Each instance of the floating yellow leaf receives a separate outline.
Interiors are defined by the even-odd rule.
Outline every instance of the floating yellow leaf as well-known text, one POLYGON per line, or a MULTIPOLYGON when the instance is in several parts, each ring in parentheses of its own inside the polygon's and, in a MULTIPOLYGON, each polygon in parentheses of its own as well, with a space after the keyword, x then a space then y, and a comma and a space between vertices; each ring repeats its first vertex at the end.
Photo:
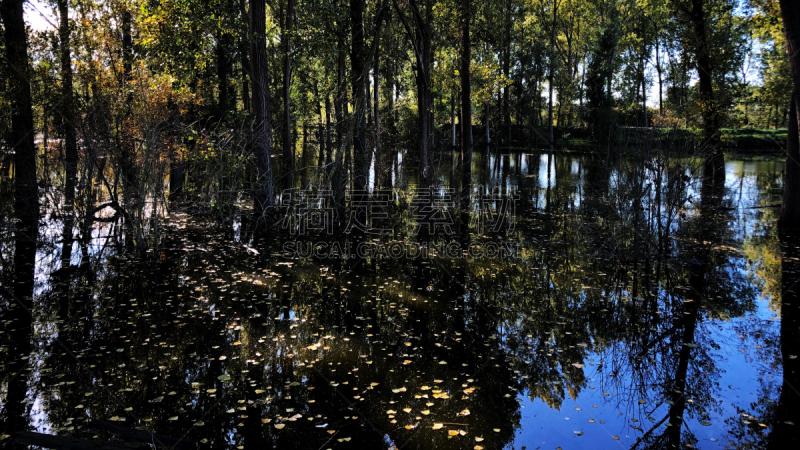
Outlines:
POLYGON ((459 431, 457 430, 448 430, 448 435, 451 436, 455 436, 459 435, 459 431))
POLYGON ((276 429, 283 429, 285 426, 286 425, 281 423, 277 423, 274 425, 276 429))
POLYGON ((432 429, 437 430, 443 428, 443 424, 441 423, 434 423, 432 429))

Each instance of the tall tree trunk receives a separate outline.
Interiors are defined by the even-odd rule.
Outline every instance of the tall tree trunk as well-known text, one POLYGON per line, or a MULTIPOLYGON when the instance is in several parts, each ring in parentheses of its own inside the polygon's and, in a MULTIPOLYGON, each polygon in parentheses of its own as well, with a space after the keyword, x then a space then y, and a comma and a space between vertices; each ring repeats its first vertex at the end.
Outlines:
POLYGON ((291 75, 292 71, 291 64, 293 47, 292 46, 293 20, 294 16, 295 0, 287 0, 284 22, 284 27, 282 37, 284 50, 283 85, 283 106, 284 112, 283 147, 283 176, 287 183, 290 183, 291 174, 294 169, 294 142, 292 137, 291 102, 291 75))
POLYGON ((413 25, 413 30, 400 9, 396 0, 393 0, 394 6, 398 11, 402 22, 412 42, 416 62, 415 78, 417 90, 418 126, 419 184, 424 186, 428 184, 432 175, 429 159, 429 153, 433 143, 432 138, 433 134, 432 111, 431 71, 432 57, 432 32, 430 24, 432 19, 432 0, 426 0, 425 17, 416 0, 409 0, 413 25))
POLYGON ((309 127, 308 118, 304 116, 302 125, 303 129, 303 136, 302 153, 300 158, 301 164, 301 169, 307 164, 308 150, 309 131, 309 127))
POLYGON ((326 167, 329 166, 332 160, 333 149, 332 138, 333 134, 331 131, 331 125, 330 121, 331 113, 331 107, 330 94, 326 93, 325 96, 325 129, 324 133, 325 145, 325 156, 324 163, 326 167))
POLYGON ((363 78, 364 68, 364 40, 363 17, 365 6, 365 0, 350 0, 351 35, 352 39, 351 58, 351 85, 354 107, 353 116, 355 133, 353 150, 354 160, 353 189, 358 192, 366 191, 368 181, 369 159, 369 154, 366 143, 365 114, 366 87, 367 83, 363 78))
POLYGON ((364 81, 365 87, 365 109, 366 130, 373 130, 373 122, 372 95, 371 96, 372 88, 372 81, 367 71, 367 75, 364 81))
MULTIPOLYGON (((129 133, 128 127, 122 125, 117 136, 117 144, 120 154, 120 168, 122 173, 125 205, 124 211, 129 241, 133 239, 134 217, 140 217, 141 195, 139 174, 136 165, 136 153, 133 138, 129 133)), ((122 82, 122 87, 126 92, 125 108, 122 120, 127 120, 131 113, 131 106, 133 102, 132 72, 133 56, 132 25, 133 15, 126 5, 121 14, 122 42, 122 59, 123 63, 122 82)))
POLYGON ((462 36, 461 61, 460 71, 461 85, 461 154, 462 176, 461 187, 462 205, 468 206, 471 180, 472 156, 473 145, 472 126, 471 79, 470 80, 471 56, 471 48, 470 29, 472 14, 471 0, 462 0, 462 28, 461 32, 462 36))
POLYGON ((229 49, 226 48, 225 41, 221 32, 217 37, 216 52, 218 91, 218 110, 221 115, 229 109, 229 89, 228 74, 229 70, 228 53, 229 49))
POLYGON ((432 78, 430 72, 432 68, 432 41, 430 21, 430 10, 432 6, 432 0, 426 0, 426 12, 427 18, 423 18, 422 12, 418 7, 415 0, 411 0, 416 24, 418 49, 417 71, 418 105, 420 130, 419 159, 419 167, 420 185, 427 186, 431 180, 432 172, 429 160, 433 142, 432 111, 432 93, 431 84, 432 78))
POLYGON ((226 35, 223 31, 220 31, 217 37, 216 51, 217 69, 218 93, 218 110, 220 114, 223 114, 231 109, 231 88, 229 80, 230 68, 231 63, 229 53, 231 50, 229 41, 230 37, 226 35))
POLYGON ((387 129, 389 137, 394 137, 397 130, 395 116, 395 94, 396 90, 395 81, 395 70, 396 66, 394 64, 387 66, 386 80, 386 84, 388 92, 387 99, 387 129))
MULTIPOLYGON (((1 0, 0 5, 0 15, 4 28, 5 49, 7 62, 11 104, 11 141, 14 152, 14 199, 15 215, 19 220, 15 234, 13 289, 14 300, 9 299, 10 306, 4 318, 12 322, 4 326, 10 333, 10 344, 5 352, 15 357, 7 359, 6 369, 10 373, 23 373, 28 367, 27 358, 21 359, 19 355, 27 355, 31 352, 32 323, 31 310, 33 306, 34 277, 39 211, 31 90, 29 80, 31 72, 29 67, 27 37, 23 15, 23 0, 1 0)), ((23 376, 9 377, 6 389, 5 409, 0 415, 0 427, 8 434, 25 430, 28 426, 30 407, 24 403, 27 390, 27 378, 23 376)))
MULTIPOLYGON (((380 111, 379 107, 380 101, 380 91, 379 89, 380 85, 379 66, 380 56, 380 41, 376 46, 376 56, 374 61, 373 74, 373 104, 374 112, 373 110, 374 126, 374 145, 379 153, 381 149, 380 144, 380 111)), ((375 39, 381 39, 378 35, 375 39)))
POLYGON ((782 228, 800 228, 800 5, 797 1, 787 0, 781 0, 780 3, 786 36, 788 56, 793 86, 793 93, 789 119, 786 165, 787 169, 784 187, 783 206, 779 223, 782 228))
MULTIPOLYGON (((663 90, 662 69, 660 59, 660 50, 659 41, 660 40, 656 39, 656 68, 658 77, 659 89, 659 113, 663 115, 663 90)), ((746 110, 745 115, 746 117, 746 110)))
POLYGON ((550 42, 549 68, 548 71, 548 98, 548 112, 549 132, 548 141, 550 151, 554 150, 555 143, 553 114, 553 99, 554 75, 556 54, 556 44, 555 40, 556 34, 556 18, 558 9, 560 2, 554 0, 553 5, 550 42))
POLYGON ((456 94, 454 90, 450 96, 450 116, 451 122, 450 120, 451 132, 451 147, 454 148, 456 147, 456 94))
MULTIPOLYGON (((250 102, 249 85, 248 81, 250 76, 250 66, 248 45, 249 38, 245 37, 245 38, 239 37, 238 44, 241 61, 242 99, 243 105, 243 109, 245 112, 250 111, 250 102)), ((245 0, 239 0, 239 6, 240 12, 245 19, 247 19, 246 12, 245 0)))
MULTIPOLYGON (((347 106, 346 55, 344 49, 346 45, 345 25, 342 21, 339 26, 338 38, 339 42, 337 53, 337 89, 334 101, 335 115, 336 140, 333 157, 333 163, 330 167, 330 175, 334 200, 338 218, 343 219, 345 190, 347 167, 345 154, 349 155, 349 149, 344 149, 345 133, 344 119, 347 106)), ((340 219, 337 223, 337 229, 341 227, 340 219)))
MULTIPOLYGON (((646 104, 647 98, 647 89, 645 72, 646 68, 646 60, 643 52, 640 58, 641 58, 640 67, 641 65, 641 74, 640 72, 642 91, 642 104, 644 123, 643 127, 649 127, 648 113, 646 104)), ((645 53, 646 51, 646 45, 645 47, 645 53)))
POLYGON ((719 145, 719 135, 720 121, 718 107, 715 101, 713 89, 713 83, 710 51, 707 38, 706 19, 703 0, 691 0, 690 18, 694 33, 694 48, 696 67, 699 80, 699 89, 704 126, 704 138, 706 147, 705 154, 705 176, 711 176, 716 183, 724 183, 724 155, 719 145))
POLYGON ((254 144, 254 150, 258 177, 255 195, 255 211, 257 222, 263 231, 266 227, 264 217, 273 205, 272 169, 271 165, 272 135, 269 84, 269 71, 266 47, 266 15, 265 0, 250 0, 251 61, 252 59, 251 75, 253 91, 253 99, 252 104, 255 115, 254 144))
MULTIPOLYGON (((491 144, 490 135, 490 100, 487 98, 485 102, 484 114, 485 130, 485 138, 487 147, 491 144)), ((489 159, 487 154, 487 160, 489 159)))
MULTIPOLYGON (((504 33, 504 43, 502 67, 504 77, 506 81, 510 80, 511 39, 511 31, 513 26, 511 19, 511 4, 510 0, 506 0, 505 8, 504 33)), ((503 86, 502 115, 502 131, 500 132, 502 145, 510 146, 511 142, 511 119, 510 96, 510 84, 503 86)))
POLYGON ((73 95, 73 76, 71 64, 71 52, 68 8, 68 0, 58 0, 57 4, 60 18, 59 25, 60 55, 62 88, 61 93, 61 111, 63 127, 65 158, 65 213, 71 217, 75 195, 75 183, 77 175, 78 154, 75 124, 75 115, 73 95))
POLYGON ((9 72, 11 104, 11 140, 14 152, 15 215, 26 223, 35 224, 39 217, 38 186, 36 172, 36 148, 34 144, 34 134, 31 91, 29 80, 30 72, 28 56, 27 35, 23 18, 23 2, 19 0, 3 0, 0 4, 0 16, 4 24, 5 49, 9 72))
POLYGON ((786 172, 785 176, 782 209, 778 225, 782 228, 795 228, 800 229, 800 137, 798 121, 798 110, 800 107, 800 91, 795 91, 792 100, 790 107, 790 113, 787 134, 786 172))

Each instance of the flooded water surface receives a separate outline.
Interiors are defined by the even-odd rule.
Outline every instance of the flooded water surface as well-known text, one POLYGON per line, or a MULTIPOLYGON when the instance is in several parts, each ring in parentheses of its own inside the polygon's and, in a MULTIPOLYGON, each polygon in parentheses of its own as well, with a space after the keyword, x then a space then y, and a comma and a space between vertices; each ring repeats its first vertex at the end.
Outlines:
POLYGON ((782 283, 796 268, 781 258, 783 244, 776 227, 782 188, 783 161, 727 159, 724 186, 707 190, 696 161, 690 159, 612 160, 579 154, 489 154, 476 157, 469 214, 451 216, 446 207, 457 202, 449 153, 441 156, 436 187, 421 193, 400 154, 385 180, 373 175, 370 202, 360 220, 352 197, 347 224, 369 224, 365 233, 329 234, 327 221, 338 213, 324 206, 325 197, 300 185, 280 196, 285 217, 270 246, 253 241, 247 210, 232 214, 230 221, 184 208, 164 212, 156 241, 147 250, 131 251, 131 237, 114 220, 72 223, 64 212, 43 208, 36 246, 27 245, 10 217, 4 219, 0 250, 3 271, 0 394, 4 438, 22 429, 74 438, 112 440, 107 431, 85 427, 92 421, 151 431, 208 448, 396 449, 765 448, 795 421, 782 394, 792 381, 783 369, 796 358, 797 330, 782 329, 782 283), (18 298, 11 293, 27 287, 30 298, 18 298))

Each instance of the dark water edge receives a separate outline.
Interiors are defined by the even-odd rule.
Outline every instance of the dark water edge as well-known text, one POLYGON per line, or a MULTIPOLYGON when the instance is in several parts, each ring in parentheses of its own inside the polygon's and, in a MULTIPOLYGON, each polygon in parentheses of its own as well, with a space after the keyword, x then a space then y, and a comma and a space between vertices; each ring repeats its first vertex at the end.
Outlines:
MULTIPOLYGON (((697 161, 687 158, 651 160, 538 153, 479 155, 474 172, 475 194, 497 192, 514 198, 514 226, 494 232, 472 228, 431 240, 514 243, 521 251, 507 257, 350 258, 287 256, 283 243, 329 244, 336 239, 319 232, 300 236, 282 228, 271 248, 253 242, 247 210, 232 213, 229 221, 184 210, 171 211, 160 227, 158 245, 136 253, 117 222, 94 222, 90 234, 67 222, 57 208, 45 207, 36 233, 12 227, 10 216, 3 218, 0 245, 2 272, 0 399, 3 437, 23 429, 80 438, 112 439, 110 435, 82 427, 93 419, 199 442, 204 448, 617 448, 782 448, 793 436, 797 402, 786 387, 795 384, 784 368, 796 361, 797 327, 786 326, 797 302, 786 296, 796 274, 796 241, 775 228, 782 187, 783 161, 769 158, 744 160, 728 155, 724 191, 712 202, 703 188, 697 161), (64 229, 72 228, 75 241, 65 247, 64 229)), ((402 153, 393 166, 392 241, 419 242, 409 210, 415 182, 413 168, 403 164, 402 153)), ((449 185, 457 170, 439 161, 438 185, 449 185)), ((57 176, 45 190, 44 205, 59 204, 57 176)), ((343 241, 363 242, 350 234, 343 241)))

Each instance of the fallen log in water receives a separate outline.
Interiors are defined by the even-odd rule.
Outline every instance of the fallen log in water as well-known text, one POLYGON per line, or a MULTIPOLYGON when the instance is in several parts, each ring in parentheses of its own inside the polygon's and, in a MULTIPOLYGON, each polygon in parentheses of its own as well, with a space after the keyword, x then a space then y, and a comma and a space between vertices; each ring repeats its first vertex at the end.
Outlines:
POLYGON ((116 442, 71 438, 26 431, 14 433, 13 439, 17 442, 22 444, 54 449, 71 450, 143 450, 151 448, 146 444, 133 444, 121 442, 116 442))
POLYGON ((116 435, 126 441, 142 442, 148 444, 153 444, 158 447, 165 447, 176 450, 191 450, 199 448, 197 443, 196 443, 169 436, 153 433, 149 431, 143 430, 130 429, 99 420, 93 420, 87 424, 85 428, 103 431, 116 435))

